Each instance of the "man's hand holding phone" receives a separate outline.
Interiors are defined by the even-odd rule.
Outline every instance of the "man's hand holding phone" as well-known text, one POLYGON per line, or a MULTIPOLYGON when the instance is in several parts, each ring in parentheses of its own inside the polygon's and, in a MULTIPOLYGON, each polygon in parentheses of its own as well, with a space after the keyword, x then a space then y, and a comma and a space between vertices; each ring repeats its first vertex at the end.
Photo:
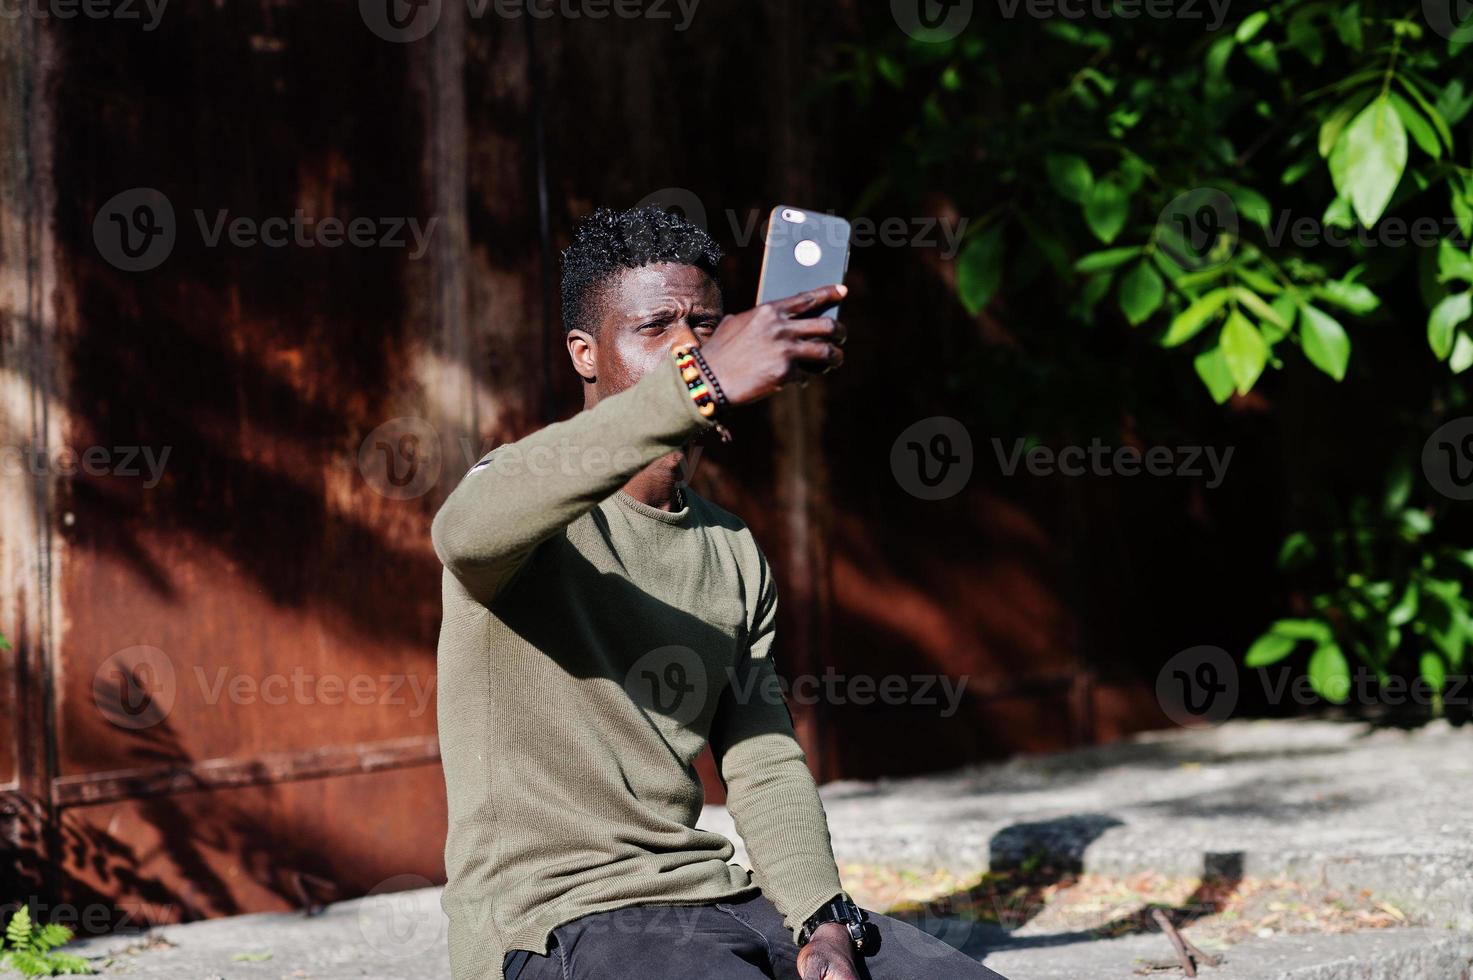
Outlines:
POLYGON ((803 384, 813 376, 841 366, 846 330, 838 320, 812 314, 839 303, 848 293, 847 287, 836 283, 761 305, 741 314, 724 317, 710 338, 701 345, 701 352, 731 405, 741 405, 759 401, 794 383, 803 384))

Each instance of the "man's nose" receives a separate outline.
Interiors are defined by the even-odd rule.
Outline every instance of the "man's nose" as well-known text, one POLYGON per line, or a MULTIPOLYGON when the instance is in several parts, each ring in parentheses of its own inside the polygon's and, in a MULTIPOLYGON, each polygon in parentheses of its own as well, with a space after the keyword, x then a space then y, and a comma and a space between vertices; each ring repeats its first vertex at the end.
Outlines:
POLYGON ((675 326, 675 335, 673 344, 700 346, 700 342, 695 333, 688 319, 681 319, 675 326))

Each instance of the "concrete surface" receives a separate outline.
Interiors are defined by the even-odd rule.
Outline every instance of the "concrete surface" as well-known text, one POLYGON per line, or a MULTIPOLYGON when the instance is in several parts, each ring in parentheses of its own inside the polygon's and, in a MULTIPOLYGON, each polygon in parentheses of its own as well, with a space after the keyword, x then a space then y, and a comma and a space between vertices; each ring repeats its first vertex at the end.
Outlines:
MULTIPOLYGON (((1430 925, 1473 929, 1473 731, 1438 723, 1410 732, 1351 723, 1297 720, 1233 722, 1216 729, 1151 734, 1117 744, 914 779, 829 784, 822 790, 838 861, 921 869, 943 868, 967 875, 1041 851, 1078 863, 1083 871, 1117 875, 1145 871, 1184 876, 1199 875, 1208 867, 1354 889, 1367 888, 1430 925)), ((725 809, 709 807, 701 823, 737 839, 725 809)))
MULTIPOLYGON (((1201 972, 1206 980, 1469 980, 1473 949, 1469 935, 1446 928, 1473 929, 1473 733, 1438 724, 1410 733, 1339 722, 1235 722, 1216 730, 1152 735, 1121 744, 917 779, 834 784, 823 789, 839 862, 914 869, 944 868, 968 874, 1045 850, 1091 871, 1114 874, 1149 871, 1190 876, 1212 868, 1372 891, 1409 912, 1420 927, 1322 936, 1278 935, 1230 947, 1225 965, 1201 972)), ((84 955, 113 957, 104 974, 151 980, 182 978, 345 980, 349 978, 448 978, 444 921, 434 889, 341 902, 313 919, 294 914, 249 916, 156 929, 173 946, 126 952, 138 937, 113 937, 76 944, 84 955)), ((920 924, 1013 980, 1108 979, 1134 977, 1144 961, 1169 958, 1169 945, 1158 933, 1102 941, 1087 933, 1003 929, 937 917, 920 924)), ((709 808, 702 824, 732 833, 725 810, 709 808)))

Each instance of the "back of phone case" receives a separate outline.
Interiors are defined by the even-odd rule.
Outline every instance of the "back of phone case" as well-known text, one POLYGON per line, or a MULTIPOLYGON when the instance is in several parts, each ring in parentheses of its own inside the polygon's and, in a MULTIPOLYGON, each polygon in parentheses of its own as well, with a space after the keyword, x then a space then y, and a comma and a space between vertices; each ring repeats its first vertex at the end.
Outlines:
MULTIPOLYGON (((851 230, 849 222, 841 218, 789 206, 778 206, 770 214, 766 245, 757 300, 759 305, 826 285, 842 282, 848 265, 851 230)), ((825 311, 823 315, 837 318, 837 308, 825 311)))

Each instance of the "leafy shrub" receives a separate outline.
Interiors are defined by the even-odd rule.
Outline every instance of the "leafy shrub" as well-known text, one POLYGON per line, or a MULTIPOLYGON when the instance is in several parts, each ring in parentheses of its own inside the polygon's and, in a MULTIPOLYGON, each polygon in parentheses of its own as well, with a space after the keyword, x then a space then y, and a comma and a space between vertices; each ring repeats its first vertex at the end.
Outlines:
POLYGON ((0 966, 16 970, 26 976, 49 976, 94 973, 93 969, 83 957, 56 951, 59 947, 71 940, 73 934, 69 928, 56 924, 39 925, 32 920, 28 906, 22 905, 12 917, 5 930, 5 948, 0 954, 0 966))

